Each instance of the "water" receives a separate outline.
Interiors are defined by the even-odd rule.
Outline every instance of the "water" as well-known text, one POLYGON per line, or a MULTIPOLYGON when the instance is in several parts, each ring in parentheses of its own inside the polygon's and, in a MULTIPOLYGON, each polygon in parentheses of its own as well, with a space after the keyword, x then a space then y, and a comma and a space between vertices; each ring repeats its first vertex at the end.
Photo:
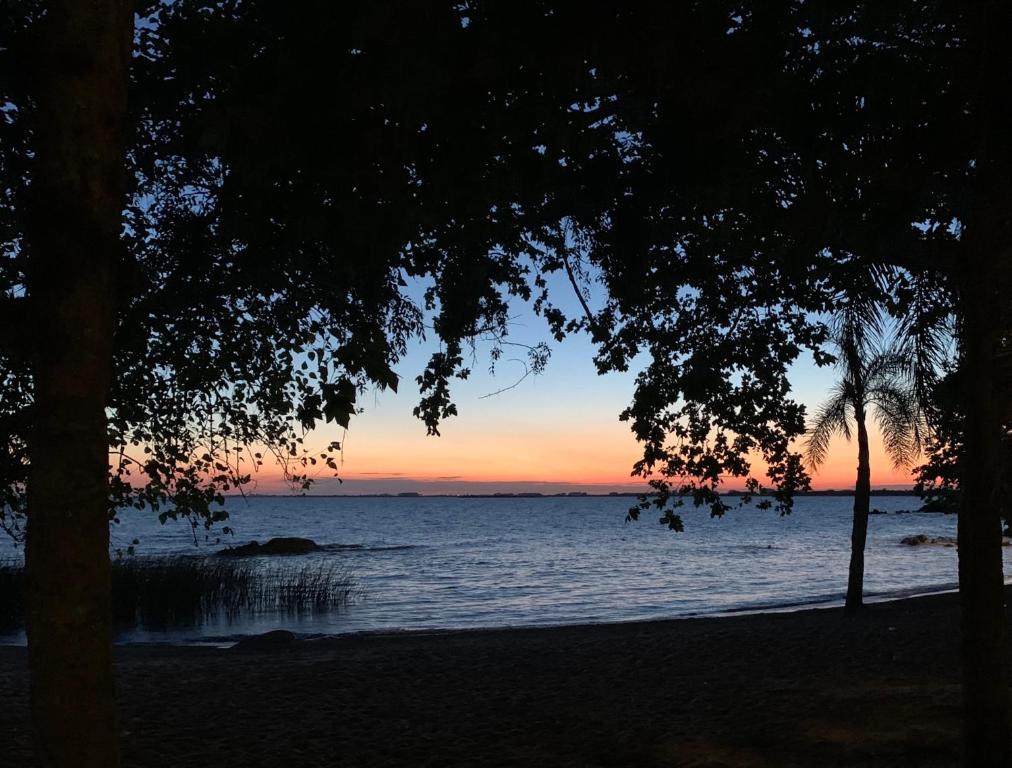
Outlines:
MULTIPOLYGON (((794 513, 786 517, 746 507, 714 520, 703 510, 684 509, 685 533, 671 533, 648 515, 635 524, 624 521, 630 498, 445 498, 255 497, 227 501, 235 537, 199 537, 196 545, 186 523, 170 521, 162 527, 150 512, 125 511, 112 531, 114 551, 139 538, 138 555, 211 553, 226 546, 278 536, 302 536, 323 544, 355 544, 363 547, 283 559, 289 565, 334 558, 355 576, 361 595, 346 610, 314 616, 265 615, 165 632, 135 630, 118 638, 122 641, 200 641, 285 627, 304 634, 542 625, 641 620, 842 600, 847 578, 852 499, 848 497, 806 497, 797 500, 794 513)), ((955 536, 956 517, 939 514, 894 514, 920 506, 917 497, 873 497, 872 506, 890 513, 871 516, 866 561, 866 594, 882 596, 955 587, 957 575, 956 550, 937 546, 910 547, 899 543, 905 535, 955 536)))

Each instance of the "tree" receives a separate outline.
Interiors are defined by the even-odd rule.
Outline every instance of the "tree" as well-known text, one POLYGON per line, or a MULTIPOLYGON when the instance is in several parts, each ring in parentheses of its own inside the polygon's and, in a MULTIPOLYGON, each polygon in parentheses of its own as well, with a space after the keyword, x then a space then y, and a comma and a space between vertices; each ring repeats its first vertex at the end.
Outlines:
MULTIPOLYGON (((916 468, 915 492, 920 496, 926 510, 950 513, 957 512, 961 504, 960 479, 962 473, 961 458, 964 454, 962 405, 960 395, 963 386, 957 362, 950 371, 938 381, 932 391, 932 409, 937 415, 926 445, 926 462, 916 468)), ((1012 535, 1012 513, 1009 508, 1012 477, 1008 469, 1012 464, 1012 429, 1006 420, 1003 442, 1004 452, 1002 477, 1006 486, 1001 498, 1001 516, 1006 536, 1012 535)))
POLYGON ((851 182, 850 192, 843 184, 833 186, 833 208, 850 214, 832 221, 856 251, 872 256, 878 248, 897 249, 892 256, 877 254, 875 260, 908 268, 917 275, 942 275, 957 317, 958 343, 964 376, 960 399, 966 411, 966 429, 961 460, 963 497, 959 517, 959 570, 962 607, 964 704, 964 761, 970 765, 1007 765, 1010 761, 1008 722, 1007 657, 1001 552, 1002 427, 1008 406, 1008 384, 1000 361, 1007 355, 1010 281, 1009 145, 996 137, 1008 135, 1010 116, 1001 96, 1009 84, 1010 70, 1002 40, 1012 26, 1009 9, 997 3, 966 4, 926 3, 902 10, 865 8, 814 27, 827 63, 838 55, 838 65, 825 66, 824 73, 839 72, 839 84, 831 89, 837 112, 851 119, 838 125, 839 160, 827 154, 825 170, 851 182), (856 67, 876 67, 875 75, 846 84, 843 78, 856 67), (912 235, 920 242, 902 242, 912 235))
POLYGON ((808 461, 813 471, 826 461, 832 437, 839 433, 849 441, 852 435, 851 424, 855 426, 858 449, 857 481, 855 485, 850 563, 845 606, 851 612, 858 610, 863 602, 864 558, 870 508, 870 461, 867 419, 872 412, 880 427, 887 453, 896 467, 909 466, 919 449, 916 396, 909 379, 910 361, 894 350, 876 351, 872 345, 873 337, 881 334, 881 319, 876 309, 861 312, 863 307, 850 305, 835 318, 833 341, 838 353, 837 363, 841 376, 832 389, 829 399, 818 408, 810 425, 806 448, 808 461))
POLYGON ((8 316, 21 315, 20 333, 6 334, 8 343, 22 344, 31 365, 33 418, 24 440, 33 459, 27 475, 28 507, 31 511, 26 546, 29 651, 34 746, 39 765, 111 766, 118 763, 111 660, 110 577, 108 550, 105 406, 112 370, 116 266, 119 256, 120 219, 125 182, 126 94, 132 23, 131 4, 122 0, 105 0, 84 4, 69 1, 51 3, 38 25, 37 52, 31 59, 35 114, 31 189, 27 203, 23 249, 32 253, 24 271, 24 296, 6 296, 8 316))
POLYGON ((645 20, 649 12, 633 6, 612 31, 616 51, 635 37, 637 55, 603 60, 626 75, 616 78, 615 118, 634 138, 638 161, 624 177, 624 194, 600 224, 585 227, 586 255, 600 268, 611 299, 587 324, 601 340, 600 367, 621 369, 638 353, 650 359, 627 415, 645 450, 637 470, 655 477, 662 522, 677 528, 682 522, 666 505, 687 495, 719 514, 727 509, 714 491, 722 476, 745 477, 753 489, 750 454, 769 452, 770 482, 786 496, 805 481, 789 448, 800 427, 786 384, 785 365, 808 347, 824 363, 823 340, 811 314, 832 309, 833 295, 874 300, 880 291, 867 277, 879 268, 899 268, 918 283, 941 285, 958 320, 958 343, 966 373, 961 399, 967 411, 960 483, 964 493, 959 523, 963 640, 965 762, 969 765, 1009 765, 1007 669, 999 520, 1003 423, 1008 413, 1008 352, 1012 161, 1007 141, 1012 115, 1003 101, 1012 73, 1002 41, 1012 27, 1009 9, 994 1, 968 5, 928 0, 906 4, 712 4, 645 20), (693 30, 690 42, 670 22, 676 17, 693 30))
MULTIPOLYGON (((18 536, 26 515, 34 735, 39 765, 116 765, 109 602, 108 517, 125 502, 207 526, 223 520, 222 493, 240 484, 272 452, 296 482, 309 483, 316 465, 333 467, 334 444, 317 454, 306 447, 305 434, 324 419, 347 425, 363 386, 397 387, 392 367, 429 310, 444 346, 419 378, 424 397, 417 411, 430 431, 454 412, 448 381, 467 375, 462 347, 482 329, 506 330, 509 295, 531 296, 529 277, 539 241, 560 237, 554 196, 585 174, 539 151, 537 131, 580 125, 605 164, 621 152, 613 130, 544 88, 544 58, 558 50, 558 29, 550 28, 519 64, 505 55, 526 18, 504 9, 498 26, 470 28, 458 3, 405 10, 384 2, 340 12, 321 2, 313 13, 269 3, 211 6, 183 3, 142 7, 136 29, 128 5, 62 4, 24 7, 4 18, 12 45, 0 51, 4 143, 0 145, 3 231, 0 413, 5 429, 0 519, 18 536), (402 291, 408 278, 433 278, 422 309, 402 291), (30 321, 42 330, 27 353, 20 342, 30 321), (38 67, 24 67, 32 50, 38 67), (390 71, 413 74, 392 81, 390 71)), ((574 68, 564 75, 566 99, 577 97, 586 72, 574 68)))

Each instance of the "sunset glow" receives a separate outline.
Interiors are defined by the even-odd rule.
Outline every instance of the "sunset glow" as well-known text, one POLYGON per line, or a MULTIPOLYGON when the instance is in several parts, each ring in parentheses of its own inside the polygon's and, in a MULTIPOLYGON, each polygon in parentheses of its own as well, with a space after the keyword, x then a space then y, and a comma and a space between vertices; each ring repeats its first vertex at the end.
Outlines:
MULTIPOLYGON (((592 493, 627 492, 642 489, 644 482, 629 473, 639 454, 638 445, 622 424, 612 430, 563 435, 553 434, 550 428, 543 434, 501 433, 490 440, 480 435, 452 432, 433 438, 406 428, 402 434, 360 432, 349 436, 340 473, 340 485, 321 472, 313 490, 317 493, 394 493, 415 491, 425 493, 567 492, 572 491, 592 493)), ((856 446, 840 438, 835 441, 828 462, 811 478, 814 490, 852 489, 856 473, 856 446)), ((876 430, 871 439, 872 488, 909 487, 914 483, 909 469, 893 469, 876 430)), ((256 490, 261 493, 282 492, 287 488, 277 468, 267 466, 256 475, 256 490)), ((740 483, 729 482, 728 489, 740 487, 740 483)))
MULTIPOLYGON (((617 418, 633 394, 633 375, 599 377, 592 366, 590 345, 566 342, 554 351, 549 370, 491 398, 486 395, 510 383, 510 368, 493 377, 479 370, 454 393, 460 414, 442 424, 440 437, 426 436, 424 425, 411 413, 419 395, 415 386, 402 386, 400 393, 383 392, 359 398, 364 412, 353 419, 347 433, 330 425, 308 437, 310 447, 321 447, 331 440, 341 441, 344 448, 339 469, 342 483, 321 471, 311 492, 349 494, 417 492, 427 494, 522 492, 636 492, 645 488, 645 480, 629 475, 641 451, 628 425, 617 418)), ((839 437, 834 440, 827 463, 811 478, 815 490, 852 489, 856 476, 857 446, 839 437)), ((886 456, 876 425, 870 423, 872 487, 911 487, 911 470, 895 470, 886 456)), ((797 396, 811 411, 831 384, 834 371, 803 364, 796 366, 797 396)), ((288 489, 277 467, 265 465, 255 477, 255 493, 283 493, 288 489)), ((403 362, 402 382, 414 383, 407 371, 422 364, 423 356, 419 351, 403 362)), ((726 488, 741 488, 741 481, 731 481, 726 488)))

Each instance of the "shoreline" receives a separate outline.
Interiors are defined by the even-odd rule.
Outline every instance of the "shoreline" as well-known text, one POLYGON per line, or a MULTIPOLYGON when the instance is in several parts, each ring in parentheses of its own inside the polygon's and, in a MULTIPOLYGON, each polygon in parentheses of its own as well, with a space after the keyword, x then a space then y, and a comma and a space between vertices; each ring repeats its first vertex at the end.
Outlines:
MULTIPOLYGON (((959 595, 947 593, 872 603, 856 617, 834 607, 716 617, 703 616, 634 622, 433 632, 340 635, 234 649, 158 644, 115 647, 124 765, 156 768, 179 765, 272 766, 283 760, 291 768, 341 763, 350 765, 631 766, 947 766, 959 763, 959 595)), ((29 765, 26 655, 24 647, 0 647, 0 713, 12 734, 0 755, 0 767, 29 765)))
MULTIPOLYGON (((843 608, 845 595, 841 593, 836 596, 707 611, 702 611, 653 617, 576 622, 555 622, 477 626, 458 626, 415 628, 384 628, 351 630, 344 632, 303 632, 284 626, 255 632, 200 636, 179 639, 151 640, 113 640, 114 647, 203 647, 227 649, 246 638, 256 637, 270 631, 291 631, 299 641, 316 641, 352 637, 420 636, 491 632, 649 624, 674 622, 692 619, 716 619, 839 609, 843 608)), ((867 593, 863 597, 866 605, 889 603, 924 597, 959 593, 957 582, 916 587, 891 592, 867 593)), ((22 627, 17 633, 17 640, 0 635, 0 648, 26 648, 25 632, 22 627)), ((1006 586, 1012 586, 1012 575, 1005 579, 1006 586)))
MULTIPOLYGON (((322 640, 351 637, 421 636, 461 633, 510 631, 664 623, 692 619, 716 619, 838 609, 844 606, 844 593, 835 596, 769 604, 653 617, 577 622, 554 622, 461 627, 457 626, 418 628, 385 628, 350 630, 346 632, 303 632, 283 626, 255 632, 185 637, 180 639, 125 640, 113 639, 114 647, 203 647, 227 649, 246 638, 255 637, 268 631, 290 631, 300 640, 322 640)), ((957 582, 916 587, 891 592, 865 593, 864 600, 866 605, 889 603, 924 597, 959 593, 957 582)), ((22 627, 16 634, 16 639, 9 633, 0 636, 0 648, 26 648, 25 632, 22 627)), ((1012 586, 1012 575, 1004 580, 1007 587, 1012 586)), ((159 630, 143 630, 154 633, 159 630)))

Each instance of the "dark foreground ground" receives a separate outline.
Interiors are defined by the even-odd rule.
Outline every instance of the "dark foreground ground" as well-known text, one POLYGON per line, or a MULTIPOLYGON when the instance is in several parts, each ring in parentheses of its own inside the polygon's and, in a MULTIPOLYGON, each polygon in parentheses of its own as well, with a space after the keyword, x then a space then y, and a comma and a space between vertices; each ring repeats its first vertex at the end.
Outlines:
MULTIPOLYGON (((563 766, 945 766, 957 764, 959 703, 958 606, 954 594, 870 606, 864 615, 851 619, 837 610, 617 625, 306 640, 268 651, 154 647, 119 648, 117 660, 124 764, 128 766, 563 766)), ((0 744, 0 766, 30 766, 25 650, 0 647, 0 721, 6 737, 0 744)))

